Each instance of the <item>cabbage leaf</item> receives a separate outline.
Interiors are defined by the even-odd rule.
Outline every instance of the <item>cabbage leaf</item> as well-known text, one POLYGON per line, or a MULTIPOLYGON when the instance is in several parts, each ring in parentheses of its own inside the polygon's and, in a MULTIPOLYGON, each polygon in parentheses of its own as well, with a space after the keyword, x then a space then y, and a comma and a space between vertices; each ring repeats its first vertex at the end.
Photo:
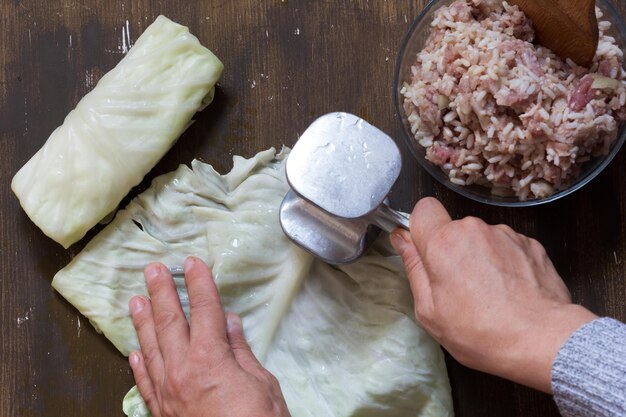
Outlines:
MULTIPOLYGON (((125 355, 139 347, 126 304, 134 294, 147 294, 141 269, 150 261, 161 261, 168 265, 180 265, 188 254, 199 256, 211 265, 226 310, 240 313, 252 349, 260 360, 279 380, 293 417, 453 416, 451 394, 442 352, 437 344, 414 321, 412 300, 401 260, 382 236, 365 256, 355 264, 337 267, 315 260, 291 243, 283 234, 278 219, 279 205, 288 189, 284 171, 288 151, 277 153, 272 148, 249 159, 235 157, 233 170, 221 176, 208 165, 198 161, 156 179, 151 188, 136 198, 66 267, 54 277, 53 286, 85 315, 125 355)), ((126 397, 123 406, 128 416, 138 417, 149 415, 137 391, 133 388, 126 397)), ((175 277, 184 308, 188 310, 188 300, 182 277, 175 277)))
POLYGON ((69 113, 61 126, 54 131, 43 146, 15 175, 12 182, 12 188, 29 217, 43 232, 66 248, 83 237, 88 230, 116 208, 122 199, 164 155, 188 126, 194 113, 208 105, 213 99, 214 87, 222 72, 224 66, 213 53, 201 45, 186 28, 160 15, 145 31, 118 65, 102 77, 95 88, 81 99, 74 110, 69 113))

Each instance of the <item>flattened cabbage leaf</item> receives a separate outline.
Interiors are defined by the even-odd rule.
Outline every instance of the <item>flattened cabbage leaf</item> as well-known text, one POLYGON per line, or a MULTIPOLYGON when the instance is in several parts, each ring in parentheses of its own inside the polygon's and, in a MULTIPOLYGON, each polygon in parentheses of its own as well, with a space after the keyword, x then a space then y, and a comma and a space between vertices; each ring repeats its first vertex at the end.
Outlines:
POLYGON ((215 84, 223 71, 223 65, 213 53, 201 45, 196 37, 190 34, 188 29, 160 15, 145 31, 118 65, 102 77, 95 88, 81 99, 76 108, 69 113, 61 126, 54 131, 43 146, 18 172, 13 179, 12 188, 29 217, 48 236, 67 248, 84 236, 86 232, 114 209, 133 186, 137 185, 169 149, 188 126, 193 115, 212 101, 215 84))
MULTIPOLYGON (((204 162, 192 161, 192 169, 182 165, 177 171, 155 179, 151 188, 136 198, 65 268, 54 277, 53 286, 76 307, 126 355, 138 346, 127 308, 128 301, 134 294, 146 294, 142 270, 147 263, 158 260, 170 265, 180 265, 187 255, 199 256, 211 264, 225 308, 240 314, 252 348, 263 364, 278 377, 293 417, 403 416, 444 417, 453 415, 450 390, 442 353, 439 346, 414 322, 412 301, 401 260, 391 249, 383 236, 365 256, 355 264, 337 267, 315 260, 291 243, 283 234, 278 221, 278 207, 288 188, 284 172, 287 151, 278 154, 272 148, 248 160, 235 156, 233 171, 222 177, 204 162)), ((134 388, 125 398, 123 411, 134 417, 147 416, 148 412, 134 388)), ((182 278, 177 278, 177 287, 185 309, 189 303, 182 278)))

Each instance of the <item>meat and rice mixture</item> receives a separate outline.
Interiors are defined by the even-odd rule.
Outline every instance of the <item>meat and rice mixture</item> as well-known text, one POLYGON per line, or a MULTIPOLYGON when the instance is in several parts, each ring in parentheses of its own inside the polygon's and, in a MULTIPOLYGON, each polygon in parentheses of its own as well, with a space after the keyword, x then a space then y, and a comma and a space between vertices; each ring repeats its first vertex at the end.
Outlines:
POLYGON ((460 0, 437 11, 432 25, 432 33, 412 70, 412 83, 403 85, 404 107, 416 139, 426 150, 427 160, 443 168, 453 183, 461 185, 478 184, 491 187, 494 194, 515 195, 521 200, 544 198, 568 186, 579 174, 583 163, 592 157, 606 155, 617 138, 619 124, 626 120, 626 72, 623 68, 623 53, 608 34, 610 23, 602 20, 602 13, 597 9, 600 33, 599 46, 591 68, 578 67, 571 61, 564 62, 548 49, 533 44, 534 32, 532 23, 518 7, 492 0, 460 0))

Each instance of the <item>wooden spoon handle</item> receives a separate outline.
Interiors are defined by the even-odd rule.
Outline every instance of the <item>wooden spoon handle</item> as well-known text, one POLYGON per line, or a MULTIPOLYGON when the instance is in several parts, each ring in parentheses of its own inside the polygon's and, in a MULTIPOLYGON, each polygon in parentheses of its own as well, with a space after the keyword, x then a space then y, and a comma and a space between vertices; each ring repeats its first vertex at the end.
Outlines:
POLYGON ((598 44, 598 26, 595 11, 595 0, 510 0, 511 4, 516 4, 532 19, 536 32, 536 40, 541 44, 551 49, 563 59, 569 58, 579 65, 589 66, 594 58, 598 44))

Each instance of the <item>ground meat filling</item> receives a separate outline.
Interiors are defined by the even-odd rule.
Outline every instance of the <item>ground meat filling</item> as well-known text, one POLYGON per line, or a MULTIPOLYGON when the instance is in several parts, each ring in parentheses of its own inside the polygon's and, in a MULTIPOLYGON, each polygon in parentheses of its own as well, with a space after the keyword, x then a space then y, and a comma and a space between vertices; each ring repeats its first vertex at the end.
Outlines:
POLYGON ((453 183, 460 185, 480 184, 491 188, 494 194, 516 196, 521 200, 543 198, 569 186, 581 172, 580 166, 591 158, 607 154, 616 140, 620 123, 626 121, 626 72, 623 68, 623 53, 609 34, 612 25, 602 19, 601 10, 595 9, 599 20, 600 40, 598 49, 591 68, 580 67, 570 61, 564 62, 548 49, 533 44, 534 34, 532 23, 518 7, 494 0, 460 0, 438 10, 432 23, 432 32, 412 69, 411 82, 403 85, 404 107, 415 138, 426 150, 427 159, 442 168, 453 183))

